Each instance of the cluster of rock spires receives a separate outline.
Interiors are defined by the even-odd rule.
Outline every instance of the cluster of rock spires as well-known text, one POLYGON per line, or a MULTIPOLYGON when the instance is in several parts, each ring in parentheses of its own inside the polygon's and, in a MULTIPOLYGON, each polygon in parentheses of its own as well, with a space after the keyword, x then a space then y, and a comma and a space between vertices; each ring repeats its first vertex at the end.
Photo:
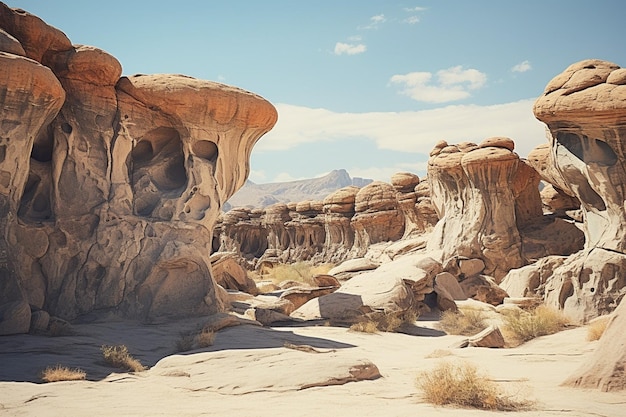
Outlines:
POLYGON ((304 201, 296 203, 277 203, 263 209, 252 209, 245 207, 234 208, 221 216, 215 228, 216 243, 213 248, 220 252, 234 252, 250 261, 254 267, 263 262, 293 262, 302 261, 338 263, 345 260, 364 256, 370 246, 377 243, 393 241, 427 233, 435 224, 438 218, 430 201, 427 181, 419 179, 417 175, 409 173, 398 173, 392 179, 392 184, 376 181, 361 188, 354 186, 344 187, 329 195, 322 201, 304 201))
POLYGON ((121 64, 101 49, 71 43, 63 33, 34 16, 0 3, 0 101, 3 107, 0 136, 0 335, 47 329, 50 314, 67 320, 105 314, 144 319, 218 313, 230 307, 263 322, 318 319, 353 320, 364 315, 399 313, 429 308, 456 309, 456 302, 470 297, 494 305, 521 298, 541 301, 563 310, 580 323, 616 310, 593 364, 570 379, 572 384, 624 390, 626 307, 622 300, 626 291, 626 212, 624 208, 626 176, 626 70, 606 61, 588 60, 573 65, 551 81, 535 104, 535 115, 549 127, 548 144, 538 147, 526 160, 518 158, 511 138, 491 137, 479 143, 437 144, 430 154, 427 180, 405 172, 393 176, 391 184, 375 182, 363 187, 348 186, 319 201, 279 204, 262 209, 232 209, 216 224, 221 207, 246 180, 250 153, 255 142, 277 122, 277 112, 267 100, 236 88, 179 75, 149 75, 121 76, 121 64), (291 287, 273 296, 262 296, 241 265, 256 267, 301 260, 341 263, 327 275, 316 277, 316 288, 291 287))

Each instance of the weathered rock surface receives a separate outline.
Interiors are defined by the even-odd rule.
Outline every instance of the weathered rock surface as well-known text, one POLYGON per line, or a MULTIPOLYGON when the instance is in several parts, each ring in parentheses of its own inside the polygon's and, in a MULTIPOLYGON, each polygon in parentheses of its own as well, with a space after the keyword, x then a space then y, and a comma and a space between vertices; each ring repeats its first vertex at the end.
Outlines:
POLYGON ((620 305, 614 312, 610 322, 600 340, 594 355, 570 376, 563 384, 567 385, 590 389, 599 389, 603 391, 622 391, 626 389, 626 303, 623 298, 620 305))
POLYGON ((0 72, 0 101, 4 110, 0 127, 0 285, 0 304, 19 300, 66 319, 97 311, 111 311, 124 316, 147 318, 217 312, 223 307, 211 275, 208 257, 212 247, 211 232, 222 204, 244 183, 249 171, 248 163, 253 144, 275 124, 278 115, 272 105, 260 97, 240 89, 180 75, 138 75, 122 78, 120 62, 106 52, 91 46, 73 46, 64 34, 36 17, 0 4, 0 27, 3 32, 0 72))
POLYGON ((351 221, 353 227, 355 231, 355 240, 352 253, 355 257, 363 256, 371 244, 397 240, 402 237, 404 230, 404 218, 398 210, 398 205, 395 189, 389 184, 379 181, 375 181, 360 189, 355 198, 355 214, 351 221))
POLYGON ((420 235, 432 229, 438 220, 435 210, 430 200, 429 190, 427 181, 421 181, 417 175, 406 172, 394 174, 391 178, 391 183, 397 192, 398 208, 404 216, 404 221, 405 225, 403 239, 407 239, 415 235, 420 235))
POLYGON ((546 288, 546 300, 551 304, 564 310, 579 321, 584 321, 614 309, 626 292, 624 279, 626 250, 626 213, 624 209, 626 174, 624 136, 624 121, 626 117, 626 83, 623 75, 625 71, 615 64, 598 60, 586 60, 572 65, 549 82, 543 94, 535 101, 534 112, 537 118, 547 124, 550 131, 547 169, 540 171, 544 179, 567 194, 576 197, 580 202, 585 240, 584 250, 572 256, 556 269, 546 288))
POLYGON ((441 141, 430 154, 428 174, 432 200, 440 217, 428 246, 428 250, 443 250, 443 260, 456 255, 471 258, 478 258, 484 260, 486 273, 501 278, 508 270, 522 266, 524 262, 521 239, 516 218, 517 211, 524 213, 523 219, 536 213, 541 214, 539 195, 537 187, 534 195, 522 180, 526 180, 530 170, 512 150, 513 141, 507 138, 485 139, 480 145, 467 144, 453 146, 441 141))

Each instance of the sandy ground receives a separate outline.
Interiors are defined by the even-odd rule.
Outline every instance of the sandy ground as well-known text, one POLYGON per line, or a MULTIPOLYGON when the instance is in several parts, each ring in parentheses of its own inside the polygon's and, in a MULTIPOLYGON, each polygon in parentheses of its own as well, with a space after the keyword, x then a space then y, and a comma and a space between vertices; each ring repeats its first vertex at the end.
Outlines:
POLYGON ((427 317, 420 319, 409 334, 386 333, 364 334, 325 325, 265 328, 247 325, 220 330, 212 347, 183 354, 173 354, 175 344, 182 332, 194 329, 202 320, 146 325, 130 322, 96 323, 76 325, 77 335, 61 337, 25 335, 0 337, 0 415, 15 416, 273 416, 469 416, 502 414, 494 412, 430 406, 423 401, 415 384, 417 373, 433 367, 443 360, 464 360, 474 363, 507 391, 534 400, 536 404, 533 410, 513 413, 522 416, 626 416, 626 393, 606 393, 561 387, 560 383, 592 353, 598 343, 585 341, 586 328, 577 328, 537 339, 513 349, 449 348, 463 337, 444 335, 433 329, 434 322, 427 317), (132 354, 151 368, 141 373, 116 373, 101 360, 100 349, 101 344, 126 344, 132 354), (57 364, 86 370, 88 381, 39 383, 39 374, 45 367, 57 364), (341 381, 353 366, 372 362, 379 368, 382 378, 327 386, 316 386, 341 381), (285 347, 285 343, 311 346, 317 351, 302 351, 285 347), (437 349, 449 354, 442 358, 428 357, 437 349))

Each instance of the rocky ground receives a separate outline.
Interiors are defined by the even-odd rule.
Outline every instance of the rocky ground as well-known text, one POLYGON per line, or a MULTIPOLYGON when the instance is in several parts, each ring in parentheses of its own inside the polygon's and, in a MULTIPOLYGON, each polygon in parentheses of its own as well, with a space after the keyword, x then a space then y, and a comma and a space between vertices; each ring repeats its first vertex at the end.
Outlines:
POLYGON ((524 416, 623 416, 626 400, 624 393, 610 393, 562 387, 561 382, 591 356, 598 343, 586 341, 586 328, 579 327, 542 337, 511 349, 453 348, 464 336, 448 336, 435 329, 435 315, 418 318, 409 334, 393 333, 365 334, 323 324, 272 328, 249 325, 240 325, 219 330, 213 346, 181 354, 173 354, 181 333, 197 328, 202 319, 148 325, 129 322, 89 323, 75 326, 76 335, 59 337, 24 335, 4 337, 0 349, 0 415, 41 416, 115 416, 126 415, 141 416, 170 415, 183 416, 218 415, 275 416, 286 415, 308 416, 357 414, 361 416, 449 416, 493 415, 497 412, 431 406, 423 401, 415 383, 418 373, 446 360, 465 360, 475 364, 510 394, 535 401, 534 409, 515 413, 524 416), (126 344, 130 352, 151 369, 140 373, 117 373, 102 361, 100 346, 104 344, 126 344), (46 367, 55 364, 79 367, 87 372, 87 381, 40 383, 39 372, 46 367))

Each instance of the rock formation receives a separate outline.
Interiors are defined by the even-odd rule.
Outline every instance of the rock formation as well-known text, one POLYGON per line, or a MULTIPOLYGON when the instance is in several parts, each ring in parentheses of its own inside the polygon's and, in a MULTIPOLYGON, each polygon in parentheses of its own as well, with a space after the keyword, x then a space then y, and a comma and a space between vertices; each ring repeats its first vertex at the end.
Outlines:
POLYGON ((112 311, 120 315, 143 318, 216 312, 222 308, 209 267, 212 229, 222 204, 243 185, 249 172, 248 161, 254 143, 275 124, 278 115, 272 105, 260 97, 236 88, 179 75, 138 75, 122 78, 120 62, 106 52, 91 46, 73 45, 63 33, 24 11, 14 10, 0 3, 0 43, 5 51, 0 52, 0 100, 4 109, 0 126, 0 305, 24 303, 68 319, 97 311, 112 311))
POLYGON ((359 257, 364 255, 370 245, 381 242, 397 240, 402 237, 404 230, 404 218, 397 208, 396 192, 392 185, 379 181, 374 181, 359 190, 355 197, 355 214, 350 223, 355 231, 355 239, 353 248, 351 252, 354 257, 359 257))
POLYGON ((599 345, 591 358, 587 361, 566 380, 563 384, 572 386, 590 389, 599 389, 603 391, 615 391, 626 390, 626 303, 623 299, 613 314, 610 322, 600 340, 599 345))
POLYGON ((564 193, 580 200, 585 241, 584 249, 566 260, 554 273, 545 285, 545 298, 548 303, 563 309, 577 320, 584 321, 613 310, 626 292, 626 213, 624 209, 626 176, 625 136, 626 104, 626 70, 612 63, 598 60, 587 60, 572 65, 549 82, 543 94, 535 101, 534 114, 549 127, 549 151, 545 169, 539 169, 543 179, 564 193))
POLYGON ((397 173, 391 177, 391 183, 397 191, 397 195, 398 207, 404 216, 404 220, 405 226, 402 238, 405 239, 430 231, 438 221, 437 215, 430 199, 430 194, 428 181, 421 181, 417 175, 410 173, 397 173))
POLYGON ((500 278, 511 269, 520 267, 525 263, 519 229, 529 217, 542 215, 538 188, 533 189, 527 185, 531 169, 513 152, 514 144, 510 138, 488 138, 479 145, 464 143, 454 146, 442 141, 432 150, 428 168, 428 176, 431 192, 431 197, 440 219, 436 226, 429 244, 429 250, 443 250, 442 260, 455 255, 484 259, 487 274, 500 278))

